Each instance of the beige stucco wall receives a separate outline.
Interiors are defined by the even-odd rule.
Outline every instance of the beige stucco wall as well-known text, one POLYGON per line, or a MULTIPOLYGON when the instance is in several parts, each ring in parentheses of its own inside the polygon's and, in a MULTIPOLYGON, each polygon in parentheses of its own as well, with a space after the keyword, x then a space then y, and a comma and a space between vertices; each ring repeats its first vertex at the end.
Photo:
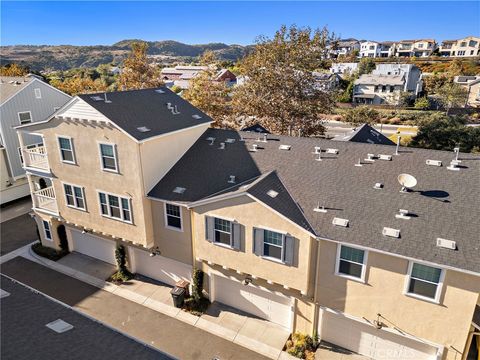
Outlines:
POLYGON ((283 285, 301 291, 307 292, 309 281, 309 268, 311 261, 311 249, 313 240, 306 232, 269 209, 246 196, 243 196, 198 207, 194 209, 194 256, 213 263, 226 266, 232 269, 283 285), (264 227, 282 232, 287 232, 296 238, 295 245, 294 266, 289 266, 256 256, 253 252, 253 227, 264 227), (214 216, 237 221, 244 226, 244 241, 242 241, 242 250, 238 251, 214 244, 206 240, 205 231, 205 215, 214 216))
POLYGON ((165 216, 165 203, 161 201, 152 201, 152 214, 154 230, 154 240, 155 246, 158 246, 163 256, 168 257, 181 262, 189 264, 193 264, 191 233, 191 221, 190 210, 184 207, 180 207, 182 219, 182 229, 181 231, 166 227, 165 216))
POLYGON ((337 244, 323 240, 320 244, 320 263, 318 281, 318 301, 320 305, 341 311, 360 318, 364 317, 370 320, 376 319, 379 313, 393 323, 400 329, 419 337, 446 347, 445 359, 455 359, 455 351, 449 350, 450 346, 462 352, 466 340, 472 317, 474 307, 477 302, 480 290, 480 278, 454 271, 447 270, 440 300, 440 305, 403 295, 407 273, 408 261, 400 258, 373 252, 369 252, 365 279, 365 284, 334 275, 337 244))
POLYGON ((35 213, 34 219, 37 225, 38 230, 40 235, 40 240, 43 246, 52 247, 58 250, 60 249, 60 242, 57 231, 57 228, 60 223, 53 217, 47 214, 37 211, 35 213), (44 227, 42 221, 44 220, 50 223, 51 234, 52 236, 52 241, 45 239, 44 227))
POLYGON ((467 104, 470 106, 475 107, 479 107, 480 105, 480 83, 478 83, 471 86, 467 89, 469 91, 467 104))

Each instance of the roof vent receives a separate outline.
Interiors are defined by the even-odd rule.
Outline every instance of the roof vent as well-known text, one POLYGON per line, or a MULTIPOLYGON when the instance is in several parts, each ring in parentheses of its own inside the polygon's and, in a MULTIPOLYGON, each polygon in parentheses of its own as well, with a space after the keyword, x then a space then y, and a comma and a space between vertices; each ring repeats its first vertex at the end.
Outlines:
POLYGON ((456 242, 451 240, 441 238, 437 238, 436 241, 436 245, 439 247, 445 248, 453 250, 456 250, 456 242))
POLYGON ((161 89, 157 89, 154 91, 160 94, 164 94, 165 92, 165 91, 161 89))
POLYGON ((52 330, 58 333, 63 333, 72 329, 73 329, 73 325, 70 324, 66 322, 61 319, 58 319, 54 321, 47 324, 46 323, 46 327, 50 328, 52 330))
POLYGON ((315 212, 323 213, 327 213, 327 211, 324 206, 321 206, 320 208, 320 203, 318 203, 316 207, 312 210, 315 212))
POLYGON ((394 216, 398 219, 410 219, 411 217, 411 215, 407 209, 399 209, 399 213, 394 216))
POLYGON ((348 227, 349 221, 348 219, 345 219, 334 217, 332 223, 333 224, 337 226, 346 227, 348 227))
POLYGON ((192 119, 193 118, 197 120, 201 119, 203 117, 197 114, 193 114, 195 115, 192 115, 192 119))
POLYGON ((143 133, 151 131, 150 130, 149 128, 145 126, 140 126, 142 127, 137 127, 137 130, 143 133))
POLYGON ((374 162, 375 160, 375 155, 371 153, 368 153, 367 156, 367 158, 363 160, 369 162, 374 162))
POLYGON ((337 149, 331 148, 327 148, 326 151, 326 153, 331 154, 338 154, 339 152, 339 150, 337 149))
POLYGON ((90 96, 91 99, 95 101, 101 101, 105 100, 100 96, 96 95, 94 96, 90 96))
POLYGON ((235 139, 231 138, 227 138, 225 141, 225 143, 231 144, 235 142, 235 139))
POLYGON ((165 105, 167 105, 167 109, 171 111, 172 115, 176 115, 181 113, 178 110, 176 104, 175 106, 170 103, 170 102, 165 105))
POLYGON ((233 184, 235 184, 236 180, 236 179, 235 175, 230 175, 229 178, 228 183, 233 184))
POLYGON ((275 198, 278 194, 279 193, 274 190, 272 189, 268 191, 267 194, 269 196, 272 198, 275 198))
POLYGON ((461 170, 460 169, 458 166, 459 162, 456 160, 452 160, 450 163, 449 167, 448 165, 447 168, 448 170, 457 171, 461 170))
POLYGON ((267 141, 267 133, 264 133, 263 135, 263 139, 261 141, 266 143, 267 141))
POLYGON ((354 166, 358 167, 362 167, 363 166, 361 162, 361 159, 358 159, 358 161, 354 166))
POLYGON ((256 152, 257 152, 258 149, 258 145, 256 144, 252 144, 252 149, 249 151, 256 152))
POLYGON ((208 137, 205 139, 211 143, 208 145, 213 145, 215 141, 215 138, 213 137, 208 137))
POLYGON ((427 159, 426 161, 426 165, 435 166, 441 167, 442 165, 442 161, 438 160, 433 160, 427 159))
POLYGON ((400 236, 400 230, 387 227, 384 227, 382 231, 382 234, 385 236, 393 237, 395 238, 399 238, 400 236))
POLYGON ((379 154, 378 157, 380 160, 391 161, 392 159, 392 155, 389 155, 379 154))
POLYGON ((375 183, 373 187, 375 189, 382 189, 384 185, 381 183, 375 183))
POLYGON ((321 154, 321 147, 319 146, 315 146, 314 149, 314 154, 321 154))
POLYGON ((219 148, 220 150, 224 150, 226 146, 225 142, 221 142, 219 148))
POLYGON ((106 103, 110 103, 113 101, 108 100, 106 92, 104 94, 104 102, 106 103))
POLYGON ((175 193, 179 194, 183 194, 185 192, 186 188, 180 187, 174 187, 176 188, 172 191, 175 193))
POLYGON ((283 144, 279 146, 279 149, 282 150, 287 150, 287 151, 291 149, 291 145, 283 145, 283 144))

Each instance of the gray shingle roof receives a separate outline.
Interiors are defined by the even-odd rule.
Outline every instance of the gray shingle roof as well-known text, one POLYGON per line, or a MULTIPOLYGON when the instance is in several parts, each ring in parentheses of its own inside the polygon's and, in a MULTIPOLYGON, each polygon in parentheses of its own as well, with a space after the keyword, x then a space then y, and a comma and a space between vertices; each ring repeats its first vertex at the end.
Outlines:
POLYGON ((381 133, 376 130, 367 124, 364 124, 352 130, 353 131, 345 135, 339 136, 333 139, 339 141, 350 141, 355 142, 375 144, 392 145, 396 145, 395 143, 381 133))
POLYGON ((107 93, 107 98, 109 102, 104 102, 104 93, 79 95, 79 97, 104 115, 129 134, 139 141, 152 137, 210 122, 212 119, 166 87, 162 87, 157 89, 151 89, 111 92, 107 93), (176 107, 178 114, 173 114, 171 110, 166 106, 170 103, 172 107, 176 107), (150 131, 143 132, 138 129, 140 127, 146 127, 150 131), (95 96, 99 97, 103 100, 94 100, 95 96), (202 117, 197 119, 192 116, 197 115, 202 117))
MULTIPOLYGON (((409 148, 401 148, 400 154, 387 161, 378 159, 371 163, 363 162, 368 153, 393 155, 395 148, 391 146, 270 135, 267 143, 258 141, 259 135, 242 133, 245 141, 239 141, 241 135, 235 131, 208 129, 181 159, 152 190, 148 195, 160 199, 187 203, 205 198, 228 188, 228 175, 235 175, 238 184, 273 170, 303 212, 305 218, 319 237, 363 246, 395 254, 480 273, 480 223, 477 218, 480 205, 480 156, 471 154, 460 154, 461 171, 450 171, 446 167, 454 157, 454 152, 409 148), (403 172, 416 176, 418 183, 413 192, 401 193, 397 176, 403 172), (314 146, 339 149, 339 154, 328 154, 322 151, 322 161, 315 161, 314 146), (438 237, 456 241, 457 250, 450 250, 435 246, 438 237), (400 238, 384 237, 381 232, 385 226, 400 230, 400 238), (349 219, 349 225, 346 229, 331 224, 334 217, 349 219), (409 220, 395 218, 399 209, 406 209, 415 215, 409 220), (440 160, 444 163, 441 167, 426 165, 426 159, 440 160), (237 139, 223 150, 219 149, 219 142, 224 142, 228 138, 237 139), (312 210, 319 204, 326 207, 328 213, 317 213, 312 210), (177 194, 172 191, 177 185, 188 189, 182 194, 177 194), (291 145, 291 150, 279 150, 279 144, 291 145), (374 183, 383 183, 383 189, 374 189, 374 183), (249 151, 255 142, 259 146, 256 152, 249 151), (214 145, 209 145, 208 137, 216 138, 214 145), (362 167, 354 166, 361 159, 362 167)), ((281 210, 292 220, 303 226, 294 213, 298 208, 270 202, 277 211, 281 210)))

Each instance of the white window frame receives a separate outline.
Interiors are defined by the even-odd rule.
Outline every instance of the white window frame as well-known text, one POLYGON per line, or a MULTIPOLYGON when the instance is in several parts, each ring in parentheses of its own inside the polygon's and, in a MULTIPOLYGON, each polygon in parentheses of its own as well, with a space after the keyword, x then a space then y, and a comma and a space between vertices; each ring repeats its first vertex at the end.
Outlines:
POLYGON ((44 220, 42 220, 42 223, 44 231, 44 235, 45 239, 49 241, 53 241, 51 226, 51 225, 48 221, 44 220), (47 236, 47 231, 50 235, 51 236, 47 236), (48 230, 47 227, 45 225, 49 226, 48 227, 48 230))
POLYGON ((31 111, 21 111, 17 113, 18 118, 20 125, 23 125, 28 124, 33 122, 33 120, 32 116, 31 111), (28 122, 22 122, 21 117, 20 119, 20 114, 25 114, 23 113, 28 113, 30 116, 30 121, 28 122))
POLYGON ((118 173, 119 166, 118 165, 118 161, 116 148, 116 144, 112 143, 103 142, 99 142, 98 145, 100 161, 101 169, 108 172, 114 173, 118 173), (101 146, 103 145, 112 146, 113 150, 113 158, 115 161, 115 169, 109 169, 104 167, 103 159, 104 155, 102 153, 101 146))
POLYGON ((164 205, 164 215, 165 227, 172 230, 176 231, 183 232, 183 222, 182 207, 178 205, 173 203, 169 203, 165 202, 164 205), (179 209, 179 214, 180 214, 178 218, 180 219, 180 228, 175 227, 171 226, 168 225, 168 216, 176 217, 177 216, 167 214, 167 203, 168 205, 177 206, 179 209))
MULTIPOLYGON (((418 261, 409 261, 405 284, 404 285, 404 295, 436 304, 439 304, 442 291, 445 274, 445 269, 418 261), (434 268, 440 269, 441 271, 435 295, 435 297, 433 298, 409 292, 410 282, 414 263, 434 268)), ((433 284, 436 284, 422 279, 416 279, 422 281, 433 284)))
MULTIPOLYGON (((285 263, 283 259, 284 259, 285 253, 284 255, 285 249, 285 241, 286 233, 281 231, 276 230, 263 227, 261 227, 256 229, 260 229, 264 232, 263 236, 262 249, 262 254, 264 254, 265 238, 265 231, 268 231, 280 234, 282 235, 282 241, 281 258, 279 259, 275 257, 264 255, 262 255, 262 258, 265 259, 284 264, 285 263)), ((280 247, 278 245, 270 244, 268 242, 268 245, 280 247)))
POLYGON ((36 99, 40 99, 42 98, 41 89, 39 88, 34 88, 34 92, 35 96, 36 99))
POLYGON ((213 236, 212 243, 218 246, 225 247, 230 249, 233 248, 233 243, 232 228, 234 221, 230 219, 220 217, 216 216, 213 216, 213 236), (228 232, 226 232, 222 230, 217 230, 215 227, 215 219, 223 220, 224 221, 228 221, 230 224, 230 232, 228 233, 230 238, 230 244, 221 243, 216 241, 216 231, 218 231, 226 234, 228 232))
POLYGON ((335 275, 341 277, 345 278, 362 283, 366 283, 365 279, 366 271, 368 260, 368 251, 364 249, 358 247, 345 244, 338 243, 337 248, 335 266, 335 275), (342 259, 344 261, 350 262, 355 264, 362 265, 362 270, 360 278, 350 275, 339 272, 340 267, 340 263, 341 247, 343 246, 359 250, 364 252, 363 264, 358 263, 353 261, 342 259))
POLYGON ((101 190, 97 190, 97 199, 99 207, 99 214, 104 217, 115 220, 120 221, 124 223, 133 224, 133 214, 131 197, 128 197, 108 192, 101 190), (117 197, 119 200, 119 205, 121 218, 115 217, 111 215, 111 211, 109 203, 109 196, 117 197), (127 200, 129 208, 128 210, 130 215, 130 220, 125 220, 123 211, 122 203, 122 199, 127 200), (106 203, 108 214, 104 214, 102 211, 102 204, 100 200, 100 194, 104 194, 106 198, 106 203))
POLYGON ((86 202, 84 187, 74 184, 62 182, 63 191, 65 196, 65 202, 67 207, 83 211, 87 211, 87 207, 86 202), (75 205, 72 205, 68 204, 67 195, 65 190, 65 186, 70 186, 72 191, 72 197, 73 195, 75 205), (77 196, 76 198, 74 188, 78 188, 81 190, 82 194, 82 198, 84 206, 83 208, 78 206, 77 196))
POLYGON ((71 164, 76 165, 76 161, 75 150, 73 144, 72 138, 69 136, 60 135, 56 135, 57 140, 57 144, 59 152, 60 161, 67 164, 71 164), (62 150, 60 143, 60 138, 67 139, 69 140, 72 154, 73 161, 63 159, 62 150))

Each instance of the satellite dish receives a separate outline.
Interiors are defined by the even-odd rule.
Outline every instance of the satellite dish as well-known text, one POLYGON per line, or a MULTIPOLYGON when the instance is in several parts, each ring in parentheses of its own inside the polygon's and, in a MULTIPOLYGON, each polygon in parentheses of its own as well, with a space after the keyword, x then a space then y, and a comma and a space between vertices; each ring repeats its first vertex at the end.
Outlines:
POLYGON ((408 190, 416 186, 417 182, 416 178, 413 176, 409 174, 400 174, 398 177, 398 181, 402 186, 401 192, 408 192, 408 190))

